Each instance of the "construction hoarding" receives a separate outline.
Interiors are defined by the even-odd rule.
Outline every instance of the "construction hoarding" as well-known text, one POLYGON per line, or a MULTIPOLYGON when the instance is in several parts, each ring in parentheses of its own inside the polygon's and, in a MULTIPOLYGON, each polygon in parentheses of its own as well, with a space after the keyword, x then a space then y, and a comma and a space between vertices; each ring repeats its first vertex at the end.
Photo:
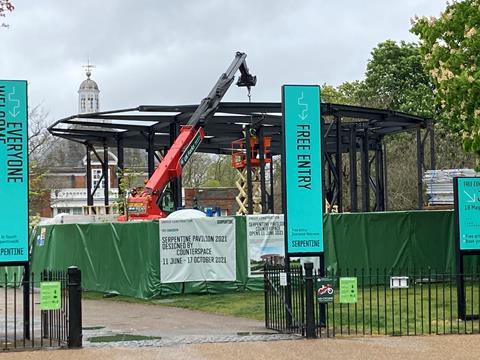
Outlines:
MULTIPOLYGON (((105 292, 113 291, 123 295, 144 298, 183 293, 218 293, 232 291, 263 290, 263 278, 250 277, 248 272, 247 217, 235 217, 235 281, 198 281, 171 283, 161 283, 161 265, 160 232, 158 222, 51 225, 38 228, 32 238, 42 239, 42 228, 44 232, 44 240, 33 242, 33 272, 38 273, 45 269, 64 269, 74 264, 82 270, 82 285, 84 289, 105 292)), ((325 261, 329 271, 337 269, 382 269, 434 269, 440 272, 455 271, 455 240, 453 211, 414 211, 402 212, 344 214, 324 215, 325 261)), ((465 262, 466 269, 479 266, 478 259, 472 257, 465 262)))

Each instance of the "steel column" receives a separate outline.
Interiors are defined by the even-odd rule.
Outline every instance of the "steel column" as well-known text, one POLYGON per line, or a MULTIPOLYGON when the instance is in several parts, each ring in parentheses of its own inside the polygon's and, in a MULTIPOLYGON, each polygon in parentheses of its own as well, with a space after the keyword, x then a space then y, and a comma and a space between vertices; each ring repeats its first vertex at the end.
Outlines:
POLYGON ((350 141, 349 154, 350 176, 350 202, 351 212, 357 212, 358 210, 357 182, 357 150, 356 129, 357 131, 356 125, 353 125, 350 130, 350 141))
POLYGON ((416 133, 417 155, 417 183, 418 205, 418 210, 423 209, 423 181, 422 177, 423 175, 424 155, 424 151, 421 136, 421 129, 417 127, 416 133))
POLYGON ((430 166, 431 170, 435 170, 436 168, 435 149, 435 138, 434 121, 430 120, 428 126, 430 138, 430 166))
POLYGON ((123 139, 120 135, 117 138, 117 169, 118 167, 117 176, 117 183, 119 198, 123 197, 123 192, 121 188, 121 180, 124 175, 124 152, 123 139))
POLYGON ((361 165, 362 167, 362 211, 366 212, 370 211, 370 203, 369 180, 370 175, 369 162, 369 145, 368 126, 364 127, 364 132, 362 140, 361 165))
POLYGON ((269 200, 270 198, 269 205, 269 206, 271 214, 274 214, 274 168, 273 157, 270 152, 270 154, 268 155, 270 158, 270 164, 269 168, 270 178, 270 195, 269 200))
POLYGON ((248 210, 248 214, 253 214, 253 193, 252 195, 253 189, 252 179, 251 156, 251 148, 250 146, 251 136, 250 132, 251 128, 250 126, 246 126, 246 132, 245 136, 246 144, 246 159, 247 181, 247 188, 248 210))
POLYGON ((376 180, 375 178, 376 186, 376 211, 385 211, 384 197, 383 174, 383 161, 382 140, 378 138, 378 143, 377 143, 375 152, 376 152, 375 156, 376 180))
POLYGON ((148 143, 147 154, 148 174, 149 178, 151 178, 155 170, 155 156, 154 141, 154 137, 155 133, 151 130, 148 134, 148 143))
MULTIPOLYGON (((180 175, 179 177, 171 181, 171 188, 173 193, 175 208, 176 209, 180 208, 182 205, 182 180, 180 175)), ((169 142, 171 147, 177 138, 179 134, 179 127, 178 123, 174 122, 176 123, 171 123, 169 127, 170 127, 169 131, 170 137, 169 142)))
POLYGON ((87 195, 87 205, 92 207, 94 203, 93 199, 92 188, 92 174, 91 153, 91 148, 89 144, 87 142, 86 147, 86 160, 87 164, 86 173, 87 195))
POLYGON ((388 172, 387 153, 387 146, 386 142, 383 142, 383 174, 384 178, 383 182, 384 186, 384 197, 385 211, 388 211, 389 206, 388 205, 388 175, 387 177, 388 172))
POLYGON ((261 125, 258 131, 258 136, 260 164, 260 171, 261 193, 261 198, 262 214, 268 213, 267 212, 266 200, 266 196, 265 163, 265 156, 263 127, 261 125))
POLYGON ((104 158, 102 166, 103 167, 102 171, 105 184, 104 189, 104 197, 105 213, 108 214, 109 212, 108 205, 109 207, 109 191, 110 187, 109 170, 109 161, 108 146, 104 144, 104 158))
POLYGON ((341 133, 341 118, 337 116, 336 118, 336 159, 335 161, 337 177, 337 208, 339 213, 343 213, 343 187, 342 164, 342 159, 341 140, 342 142, 341 133))

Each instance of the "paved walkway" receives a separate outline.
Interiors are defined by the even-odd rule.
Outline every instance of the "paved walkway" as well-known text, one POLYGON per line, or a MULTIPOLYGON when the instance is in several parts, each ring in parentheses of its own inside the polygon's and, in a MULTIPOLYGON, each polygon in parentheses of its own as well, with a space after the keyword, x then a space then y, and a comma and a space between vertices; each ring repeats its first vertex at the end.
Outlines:
POLYGON ((157 305, 128 303, 119 301, 103 300, 83 300, 83 325, 84 342, 86 347, 122 346, 169 346, 179 344, 258 341, 262 341, 297 338, 295 336, 278 334, 266 329, 263 322, 244 318, 212 314, 203 312, 157 305), (125 334, 157 337, 161 339, 138 341, 128 341, 121 344, 115 343, 93 343, 88 340, 100 336, 112 336, 116 334, 125 334))
POLYGON ((220 359, 256 360, 271 359, 280 360, 313 359, 332 360, 345 359, 354 360, 358 359, 367 360, 394 359, 409 360, 449 360, 453 359, 470 360, 478 360, 480 356, 480 335, 451 335, 447 336, 389 337, 372 337, 326 340, 328 339, 266 342, 181 345, 168 347, 138 348, 88 348, 80 350, 66 350, 22 352, 8 354, 5 358, 14 360, 25 359, 60 360, 67 359, 72 360, 97 359, 173 359, 177 360, 190 359, 200 360, 207 359, 220 359))

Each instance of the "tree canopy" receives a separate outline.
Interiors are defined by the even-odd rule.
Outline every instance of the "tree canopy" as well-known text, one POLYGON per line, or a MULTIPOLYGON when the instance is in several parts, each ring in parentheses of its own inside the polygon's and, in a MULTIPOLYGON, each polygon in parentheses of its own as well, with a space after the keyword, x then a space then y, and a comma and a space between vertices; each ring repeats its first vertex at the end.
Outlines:
POLYGON ((413 21, 412 32, 418 35, 420 39, 420 49, 424 66, 431 78, 435 86, 435 100, 441 111, 443 119, 456 131, 461 132, 464 149, 480 157, 480 70, 478 63, 480 56, 480 0, 464 0, 466 1, 450 3, 439 17, 416 17, 413 21))

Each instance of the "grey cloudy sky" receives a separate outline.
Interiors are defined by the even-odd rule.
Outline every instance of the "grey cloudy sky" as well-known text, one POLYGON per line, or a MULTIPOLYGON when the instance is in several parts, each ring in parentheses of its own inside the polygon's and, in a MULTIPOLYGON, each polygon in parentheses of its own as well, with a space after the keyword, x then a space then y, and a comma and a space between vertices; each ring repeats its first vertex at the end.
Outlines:
MULTIPOLYGON (((7 17, 10 29, 0 29, 0 79, 28 79, 30 106, 40 104, 50 114, 49 121, 77 113, 77 88, 85 76, 82 67, 88 60, 96 66, 92 78, 98 82, 101 92, 101 110, 132 107, 142 104, 185 104, 199 102, 230 63, 237 49, 248 53, 247 61, 252 73, 258 75, 258 83, 253 92, 253 101, 280 101, 280 86, 285 83, 336 84, 362 78, 372 48, 385 39, 415 41, 415 37, 409 33, 410 18, 416 15, 438 15, 445 6, 445 0, 250 0, 168 0, 80 0, 12 0, 17 9, 7 17)), ((232 87, 224 100, 247 101, 245 90, 232 87)))

